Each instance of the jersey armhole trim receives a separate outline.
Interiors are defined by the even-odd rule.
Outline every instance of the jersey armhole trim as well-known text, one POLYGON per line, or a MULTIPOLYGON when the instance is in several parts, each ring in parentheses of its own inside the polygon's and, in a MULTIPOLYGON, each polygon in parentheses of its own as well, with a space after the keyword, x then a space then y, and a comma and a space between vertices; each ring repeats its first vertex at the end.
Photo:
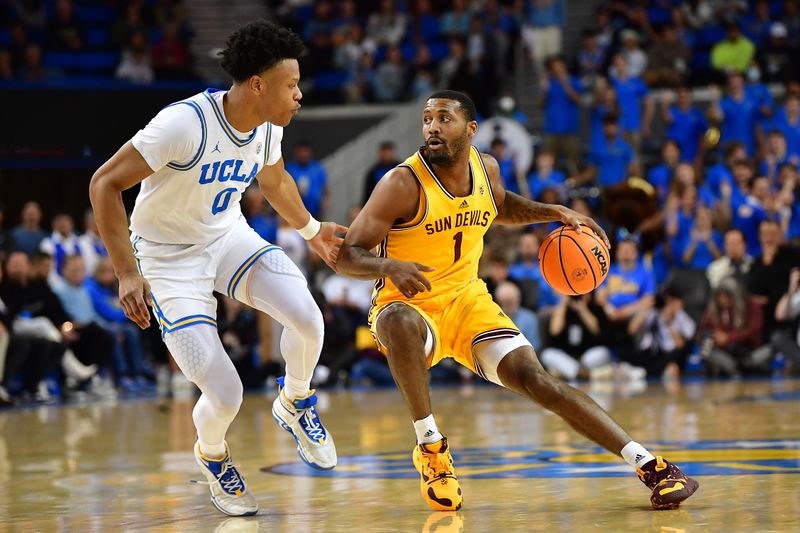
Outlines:
POLYGON ((207 127, 204 115, 201 108, 197 103, 188 101, 173 103, 169 106, 183 104, 188 105, 194 109, 200 120, 201 132, 201 142, 198 150, 189 162, 182 164, 173 161, 166 164, 167 167, 179 171, 186 171, 192 169, 200 161, 205 149, 207 138, 207 127))
POLYGON ((428 212, 428 203, 427 194, 423 185, 422 181, 414 169, 409 165, 403 164, 399 166, 409 169, 417 181, 420 189, 417 211, 412 219, 401 224, 395 224, 389 231, 399 231, 411 229, 417 227, 426 219, 428 212))
POLYGON ((484 176, 487 186, 490 198, 496 215, 499 215, 499 211, 495 200, 490 178, 487 170, 483 161, 481 153, 475 148, 477 155, 477 159, 479 160, 484 176))
POLYGON ((267 167, 271 146, 272 128, 272 124, 268 123, 265 138, 264 155, 264 159, 263 168, 267 167))

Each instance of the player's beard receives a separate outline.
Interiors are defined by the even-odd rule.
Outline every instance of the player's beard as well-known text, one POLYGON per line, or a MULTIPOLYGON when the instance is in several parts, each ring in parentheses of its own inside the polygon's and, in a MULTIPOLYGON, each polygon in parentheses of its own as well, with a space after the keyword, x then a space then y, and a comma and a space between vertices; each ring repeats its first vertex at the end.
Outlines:
POLYGON ((447 142, 440 138, 444 145, 444 149, 437 152, 432 151, 426 146, 426 155, 430 163, 440 166, 453 166, 459 158, 468 142, 468 137, 466 127, 463 135, 451 142, 447 142))

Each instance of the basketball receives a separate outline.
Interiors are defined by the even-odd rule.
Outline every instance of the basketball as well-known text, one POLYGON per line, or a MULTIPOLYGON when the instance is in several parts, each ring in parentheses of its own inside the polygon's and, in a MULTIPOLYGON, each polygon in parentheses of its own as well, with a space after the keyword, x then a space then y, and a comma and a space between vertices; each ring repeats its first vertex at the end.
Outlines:
POLYGON ((549 234, 542 243, 539 250, 539 261, 542 274, 549 285, 557 292, 566 295, 579 295, 588 293, 600 286, 607 276, 610 265, 610 255, 607 246, 589 227, 583 226, 580 234, 572 226, 562 226, 549 234))

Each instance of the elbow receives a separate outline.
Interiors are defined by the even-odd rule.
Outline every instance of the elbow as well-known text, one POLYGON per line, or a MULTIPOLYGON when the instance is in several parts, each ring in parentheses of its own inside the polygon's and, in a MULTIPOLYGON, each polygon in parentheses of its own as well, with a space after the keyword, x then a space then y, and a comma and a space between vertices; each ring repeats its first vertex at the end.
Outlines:
POLYGON ((98 199, 102 194, 105 187, 105 182, 104 177, 105 175, 102 171, 102 169, 98 169, 92 176, 89 186, 89 195, 92 206, 95 207, 98 199))

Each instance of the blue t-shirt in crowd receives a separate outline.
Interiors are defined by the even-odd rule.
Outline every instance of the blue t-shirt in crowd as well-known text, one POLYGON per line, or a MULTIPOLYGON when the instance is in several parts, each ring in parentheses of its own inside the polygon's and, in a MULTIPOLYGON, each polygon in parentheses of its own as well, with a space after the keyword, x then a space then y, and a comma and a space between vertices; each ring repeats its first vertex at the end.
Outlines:
POLYGON ((93 278, 88 278, 84 284, 89 294, 96 313, 104 320, 111 323, 126 323, 128 320, 120 304, 118 292, 113 288, 104 286, 99 283, 93 278))
MULTIPOLYGON (((579 105, 570 98, 561 82, 551 79, 548 83, 548 88, 546 93, 544 133, 557 135, 578 134, 580 130, 580 112, 579 105)), ((570 76, 569 83, 574 91, 580 94, 583 90, 583 86, 576 77, 570 76)))
POLYGON ((626 180, 627 176, 628 167, 633 159, 633 151, 631 147, 620 138, 611 143, 604 138, 601 144, 593 146, 589 158, 590 163, 597 167, 598 171, 596 179, 597 184, 604 187, 614 186, 626 180))
POLYGON ((796 196, 794 202, 791 207, 791 216, 788 227, 786 237, 791 240, 794 239, 800 239, 800 196, 796 196))
POLYGON ((538 199, 543 191, 548 188, 555 189, 559 192, 559 195, 563 195, 566 178, 565 174, 558 170, 554 169, 546 176, 542 176, 537 172, 535 171, 528 176, 527 180, 529 189, 534 199, 538 199))
POLYGON ((648 89, 644 81, 636 77, 630 78, 623 80, 612 76, 611 81, 617 93, 617 97, 621 113, 620 122, 621 129, 626 132, 639 132, 641 126, 642 110, 642 101, 648 94, 648 89))
POLYGON ((287 164, 285 168, 293 177, 296 182, 303 201, 306 207, 313 217, 319 217, 321 214, 322 202, 324 194, 327 177, 325 170, 321 163, 312 160, 305 166, 293 161, 287 164))
MULTIPOLYGON (((694 227, 694 224, 687 233, 681 237, 672 240, 672 246, 676 265, 680 265, 686 268, 702 269, 705 270, 710 263, 715 259, 710 250, 709 246, 705 241, 697 243, 693 257, 687 264, 683 259, 684 254, 691 242, 691 231, 694 227)), ((711 239, 719 251, 723 251, 723 237, 718 231, 712 231, 711 239)))
POLYGON ((673 119, 672 123, 667 127, 667 137, 676 141, 680 148, 682 161, 693 161, 697 154, 701 140, 708 127, 708 122, 705 116, 700 110, 695 107, 691 107, 688 111, 683 111, 676 105, 671 105, 670 109, 673 119))
POLYGON ((605 140, 603 128, 603 118, 613 110, 603 105, 599 105, 591 109, 590 116, 590 134, 589 141, 590 147, 598 145, 605 140))
POLYGON ((772 121, 772 128, 777 129, 783 133, 786 138, 787 146, 787 151, 790 153, 800 153, 800 119, 793 123, 789 121, 785 108, 782 107, 776 111, 772 121))
POLYGON ((755 128, 759 112, 758 107, 758 103, 752 99, 745 92, 745 97, 740 101, 736 101, 728 95, 720 101, 720 106, 724 114, 724 118, 720 129, 721 133, 720 144, 723 146, 733 141, 739 141, 744 143, 748 155, 753 156, 755 148, 755 128))
POLYGON ((278 221, 276 216, 269 216, 261 214, 256 216, 247 218, 247 222, 260 237, 271 243, 276 243, 277 239, 278 221))
POLYGON ((520 195, 520 190, 516 178, 514 162, 512 157, 506 157, 502 159, 497 159, 499 168, 499 172, 506 190, 520 195))
POLYGON ((661 164, 654 167, 648 172, 647 179, 650 184, 657 190, 659 200, 663 202, 666 199, 673 176, 673 169, 666 164, 661 164))
POLYGON ((732 205, 733 217, 732 224, 734 228, 741 230, 744 235, 748 254, 753 257, 757 257, 761 255, 761 245, 759 239, 759 227, 762 222, 769 219, 769 216, 765 209, 752 197, 748 197, 737 205, 732 205))
POLYGON ((747 97, 754 101, 758 109, 756 120, 765 132, 767 130, 771 121, 771 117, 762 113, 761 108, 766 106, 772 110, 774 101, 772 96, 768 88, 765 84, 758 82, 754 83, 748 83, 745 87, 745 93, 747 97))
POLYGON ((721 197, 721 186, 723 182, 727 182, 729 185, 733 186, 735 180, 731 171, 723 162, 710 167, 706 174, 705 185, 717 200, 721 197))
POLYGON ((605 284, 608 291, 608 302, 615 307, 619 308, 640 300, 644 297, 655 293, 655 278, 652 271, 639 262, 632 270, 623 270, 620 265, 615 263, 610 267, 608 277, 605 284))
POLYGON ((526 279, 535 281, 537 283, 539 290, 538 304, 539 308, 557 305, 559 300, 558 296, 549 284, 545 281, 538 264, 532 265, 527 265, 523 262, 519 262, 509 266, 509 278, 515 280, 521 281, 526 279))

